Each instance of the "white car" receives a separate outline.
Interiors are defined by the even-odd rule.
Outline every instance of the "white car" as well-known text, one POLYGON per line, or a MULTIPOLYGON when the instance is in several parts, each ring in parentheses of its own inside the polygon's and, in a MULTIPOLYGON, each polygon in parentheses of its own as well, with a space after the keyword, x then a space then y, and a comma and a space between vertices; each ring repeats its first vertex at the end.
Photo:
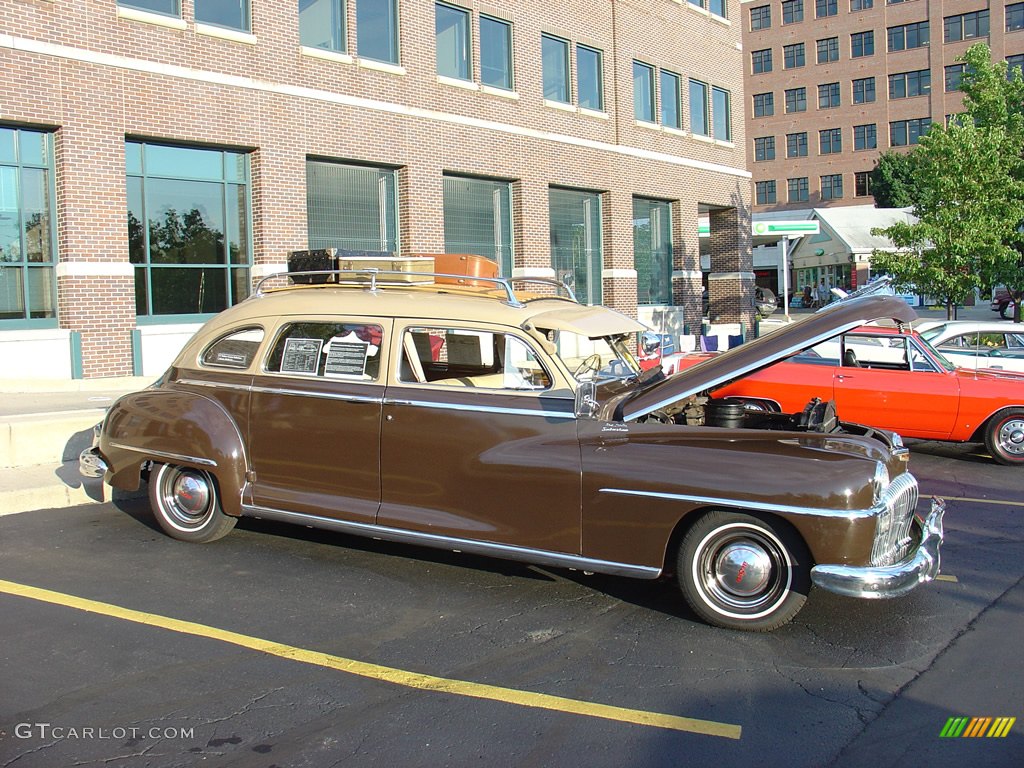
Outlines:
POLYGON ((1024 372, 1024 323, 965 321, 927 321, 915 326, 918 332, 956 366, 978 369, 991 369, 1024 372))

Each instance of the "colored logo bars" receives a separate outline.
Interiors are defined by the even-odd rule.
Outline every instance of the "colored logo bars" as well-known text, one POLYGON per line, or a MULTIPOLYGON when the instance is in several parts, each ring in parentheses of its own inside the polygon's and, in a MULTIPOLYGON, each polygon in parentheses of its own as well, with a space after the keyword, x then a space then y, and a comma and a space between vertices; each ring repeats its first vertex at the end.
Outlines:
POLYGON ((1006 737, 1016 721, 1016 717, 950 717, 940 733, 940 738, 975 737, 1006 737))

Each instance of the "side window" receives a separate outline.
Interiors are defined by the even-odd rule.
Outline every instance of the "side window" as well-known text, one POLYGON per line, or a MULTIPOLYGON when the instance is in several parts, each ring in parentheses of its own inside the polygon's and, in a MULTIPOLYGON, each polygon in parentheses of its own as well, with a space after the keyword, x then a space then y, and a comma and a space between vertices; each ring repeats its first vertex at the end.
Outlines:
POLYGON ((908 340, 907 342, 909 363, 911 371, 918 371, 937 372, 938 370, 930 358, 926 355, 924 351, 913 342, 908 340))
POLYGON ((382 327, 377 324, 325 322, 300 322, 285 326, 274 345, 266 364, 266 372, 365 381, 378 379, 380 369, 382 327))
POLYGON ((264 330, 260 328, 246 328, 231 333, 218 339, 208 346, 200 357, 201 364, 205 366, 238 369, 246 369, 251 365, 264 338, 264 330))
POLYGON ((407 328, 403 335, 400 359, 399 380, 408 383, 424 383, 494 390, 539 390, 551 387, 551 379, 531 348, 520 339, 505 334, 486 331, 429 327, 407 328))

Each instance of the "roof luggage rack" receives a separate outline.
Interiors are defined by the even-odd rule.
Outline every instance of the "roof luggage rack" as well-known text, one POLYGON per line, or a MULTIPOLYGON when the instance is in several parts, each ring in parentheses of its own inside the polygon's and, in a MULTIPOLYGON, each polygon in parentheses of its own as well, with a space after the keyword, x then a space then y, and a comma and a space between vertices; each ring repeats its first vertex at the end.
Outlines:
POLYGON ((524 307, 526 302, 540 298, 554 298, 579 303, 575 294, 568 284, 551 278, 533 277, 510 278, 474 276, 472 280, 492 286, 492 291, 485 288, 453 285, 466 276, 451 273, 398 271, 368 267, 360 269, 299 270, 273 273, 265 276, 256 285, 253 297, 261 297, 273 291, 297 288, 329 288, 359 287, 369 291, 384 289, 396 289, 413 290, 432 289, 436 292, 476 296, 492 296, 513 307, 524 307), (522 300, 516 295, 514 283, 538 284, 556 289, 556 295, 533 296, 529 299, 522 300), (293 284, 277 288, 264 288, 265 282, 289 278, 293 284), (442 278, 445 283, 423 280, 419 278, 442 278), (410 275, 417 279, 410 281, 410 275))

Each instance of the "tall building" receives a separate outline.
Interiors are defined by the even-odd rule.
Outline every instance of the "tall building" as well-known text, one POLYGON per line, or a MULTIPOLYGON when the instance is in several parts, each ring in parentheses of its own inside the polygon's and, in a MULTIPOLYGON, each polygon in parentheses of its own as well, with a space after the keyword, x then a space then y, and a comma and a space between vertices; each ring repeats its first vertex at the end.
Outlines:
POLYGON ((283 269, 290 250, 329 247, 396 253, 471 252, 493 259, 506 277, 572 277, 577 295, 632 313, 672 305, 699 326, 701 286, 697 219, 710 218, 712 300, 724 320, 753 322, 750 246, 750 174, 747 167, 739 0, 453 0, 93 0, 0 0, 0 376, 66 378, 158 373, 199 322, 249 294, 256 279, 283 269))
POLYGON ((744 0, 743 9, 748 157, 755 185, 755 212, 786 209, 871 204, 869 174, 882 151, 914 145, 934 122, 940 122, 963 108, 959 85, 965 65, 955 60, 973 44, 982 40, 990 46, 994 60, 1005 59, 1013 66, 1024 66, 1024 2, 984 0, 744 0))

